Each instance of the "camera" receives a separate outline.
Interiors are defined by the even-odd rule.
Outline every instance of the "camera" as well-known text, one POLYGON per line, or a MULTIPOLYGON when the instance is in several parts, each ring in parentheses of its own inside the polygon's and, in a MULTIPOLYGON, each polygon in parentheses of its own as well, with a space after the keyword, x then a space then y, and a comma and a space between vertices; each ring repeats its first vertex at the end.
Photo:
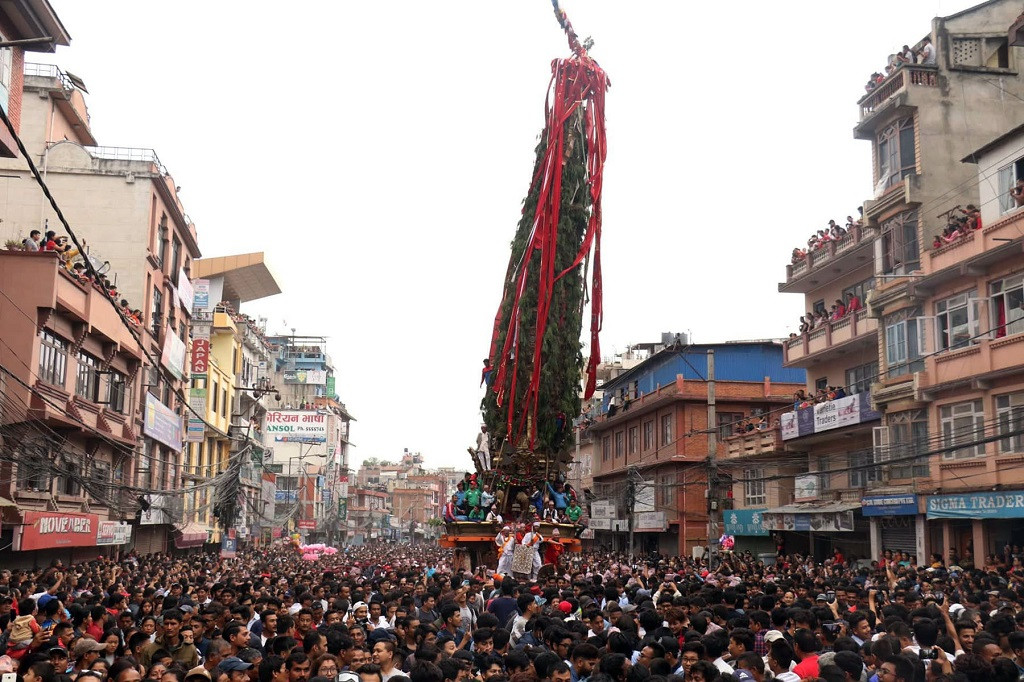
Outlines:
POLYGON ((935 660, 939 658, 939 653, 936 648, 933 647, 928 649, 922 648, 919 650, 918 655, 919 659, 923 661, 930 660, 935 660))
POLYGON ((940 605, 944 603, 945 599, 944 592, 940 591, 935 591, 933 594, 936 602, 940 605))
POLYGON ((836 599, 836 593, 833 591, 827 591, 826 594, 826 599, 829 604, 835 603, 836 599))

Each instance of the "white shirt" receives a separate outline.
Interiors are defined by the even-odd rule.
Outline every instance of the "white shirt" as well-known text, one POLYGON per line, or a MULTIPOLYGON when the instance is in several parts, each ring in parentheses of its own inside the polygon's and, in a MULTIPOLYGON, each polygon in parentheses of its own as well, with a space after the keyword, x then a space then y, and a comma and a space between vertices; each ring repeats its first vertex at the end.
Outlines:
POLYGON ((713 663, 718 670, 724 674, 732 674, 735 670, 727 663, 726 663, 722 657, 718 657, 713 663))
POLYGON ((926 65, 936 65, 936 56, 934 47, 930 43, 923 45, 922 52, 922 63, 926 65))

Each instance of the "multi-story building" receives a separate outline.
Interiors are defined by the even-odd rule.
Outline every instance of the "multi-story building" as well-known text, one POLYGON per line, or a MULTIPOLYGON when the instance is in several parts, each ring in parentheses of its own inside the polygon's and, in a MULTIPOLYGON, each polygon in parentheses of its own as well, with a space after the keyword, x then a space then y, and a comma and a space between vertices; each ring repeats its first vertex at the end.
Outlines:
MULTIPOLYGON (((116 286, 117 298, 125 300, 129 308, 141 310, 142 327, 135 331, 147 362, 144 391, 135 397, 146 414, 133 482, 140 489, 154 491, 144 497, 144 513, 135 532, 135 548, 142 553, 165 550, 181 515, 178 495, 163 493, 183 490, 180 422, 187 410, 185 357, 191 310, 189 275, 193 260, 200 256, 195 227, 186 215, 177 194, 175 182, 152 149, 95 146, 80 80, 51 65, 24 65, 24 92, 34 95, 22 98, 20 117, 22 139, 76 233, 86 244, 86 258, 116 286), (178 428, 168 431, 154 425, 176 419, 178 428)), ((19 176, 23 181, 10 184, 4 228, 25 236, 34 228, 63 232, 55 212, 41 197, 21 159, 0 159, 0 168, 6 174, 19 176)))
POLYGON ((390 521, 391 512, 390 501, 390 494, 385 491, 371 488, 352 487, 349 492, 348 513, 349 542, 358 545, 371 540, 384 539, 389 539, 397 534, 397 529, 392 529, 390 521))
POLYGON ((4 564, 19 565, 18 551, 43 550, 35 559, 58 558, 76 561, 95 554, 98 546, 127 543, 131 529, 124 521, 132 519, 138 508, 137 499, 121 495, 122 486, 130 485, 136 444, 142 424, 138 400, 143 358, 139 345, 117 315, 113 302, 96 287, 79 282, 52 252, 0 252, 0 414, 3 436, 0 446, 0 495, 15 502, 16 508, 4 508, 4 564))
MULTIPOLYGON (((804 385, 804 371, 782 367, 782 345, 772 340, 693 345, 673 344, 605 383, 602 413, 589 427, 598 446, 593 462, 594 486, 590 525, 598 543, 625 547, 631 520, 638 550, 686 554, 708 545, 708 480, 715 463, 722 463, 728 450, 722 439, 735 431, 742 419, 766 417, 790 401, 793 392, 804 385), (714 373, 709 375, 709 358, 713 357, 714 373), (714 409, 709 409, 709 399, 714 397, 714 409), (626 499, 632 489, 633 500, 626 499)), ((729 468, 718 469, 722 489, 728 488, 729 468)))
POLYGON ((208 483, 215 476, 237 470, 239 481, 235 516, 230 526, 238 531, 238 540, 262 536, 261 528, 254 526, 260 513, 265 511, 262 502, 262 470, 265 454, 261 424, 266 402, 272 404, 278 395, 270 382, 268 370, 271 354, 264 330, 250 317, 239 312, 241 304, 280 293, 280 287, 267 267, 262 252, 197 260, 194 265, 194 287, 197 292, 190 349, 191 390, 190 401, 194 409, 205 416, 205 422, 193 414, 187 419, 186 440, 189 444, 184 475, 197 486, 185 497, 185 517, 188 524, 177 541, 179 547, 207 542, 219 543, 224 523, 214 502, 219 490, 208 483))
POLYGON ((962 556, 967 549, 992 551, 1012 535, 1010 528, 980 521, 986 514, 954 510, 966 491, 1024 484, 1009 463, 1015 442, 978 443, 1012 413, 1013 376, 1019 363, 1006 311, 1013 302, 1014 273, 1022 265, 1014 217, 1002 217, 1015 208, 1009 190, 1021 175, 1013 157, 1014 135, 999 137, 1024 118, 1024 80, 1017 76, 1024 54, 1006 34, 1021 9, 1009 1, 995 0, 934 21, 925 39, 934 46, 935 64, 904 64, 862 98, 854 136, 872 143, 872 175, 876 193, 863 205, 863 224, 790 265, 780 291, 804 294, 808 312, 854 292, 867 307, 817 326, 786 343, 786 366, 806 368, 809 393, 822 386, 844 387, 847 397, 784 413, 780 433, 736 447, 757 449, 771 458, 796 458, 800 471, 814 473, 792 478, 796 505, 777 498, 735 512, 736 532, 776 536, 791 551, 811 551, 820 558, 839 546, 847 556, 872 557, 887 548, 918 556, 947 547, 962 556), (969 204, 981 209, 981 228, 947 242, 943 235, 950 216, 960 216, 969 204))

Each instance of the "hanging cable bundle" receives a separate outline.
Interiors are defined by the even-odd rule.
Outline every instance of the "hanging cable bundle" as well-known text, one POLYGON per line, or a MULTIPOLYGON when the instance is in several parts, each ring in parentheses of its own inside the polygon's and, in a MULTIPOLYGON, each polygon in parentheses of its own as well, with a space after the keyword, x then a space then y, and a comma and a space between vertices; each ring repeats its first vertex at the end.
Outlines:
POLYGON ((539 142, 533 178, 513 245, 500 306, 495 319, 489 356, 493 379, 483 405, 486 421, 496 441, 514 449, 557 454, 580 408, 579 381, 583 364, 580 348, 583 310, 587 294, 586 269, 591 268, 590 305, 590 354, 584 398, 589 398, 594 392, 600 354, 599 337, 602 321, 602 296, 600 243, 602 223, 601 200, 604 162, 606 157, 604 97, 610 83, 604 71, 587 53, 589 44, 581 44, 564 11, 552 0, 556 18, 566 34, 573 57, 554 60, 546 105, 546 123, 539 142))

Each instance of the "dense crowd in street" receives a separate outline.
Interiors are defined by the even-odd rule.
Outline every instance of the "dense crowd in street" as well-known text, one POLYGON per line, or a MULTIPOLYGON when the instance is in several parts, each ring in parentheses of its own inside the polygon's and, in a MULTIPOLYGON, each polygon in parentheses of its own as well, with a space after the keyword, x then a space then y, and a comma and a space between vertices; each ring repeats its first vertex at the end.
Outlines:
POLYGON ((497 682, 763 682, 774 679, 784 682, 1012 682, 1024 674, 1024 591, 1020 556, 991 557, 980 567, 947 565, 935 554, 926 566, 896 552, 867 563, 847 560, 839 551, 823 563, 781 551, 774 565, 765 565, 748 554, 725 554, 712 571, 704 561, 654 555, 632 560, 610 552, 560 555, 558 565, 538 582, 497 574, 485 567, 456 568, 451 554, 435 546, 379 545, 355 547, 308 562, 289 544, 240 553, 238 558, 147 556, 28 571, 0 570, 1 669, 27 682, 138 682, 459 682, 470 679, 497 682))

